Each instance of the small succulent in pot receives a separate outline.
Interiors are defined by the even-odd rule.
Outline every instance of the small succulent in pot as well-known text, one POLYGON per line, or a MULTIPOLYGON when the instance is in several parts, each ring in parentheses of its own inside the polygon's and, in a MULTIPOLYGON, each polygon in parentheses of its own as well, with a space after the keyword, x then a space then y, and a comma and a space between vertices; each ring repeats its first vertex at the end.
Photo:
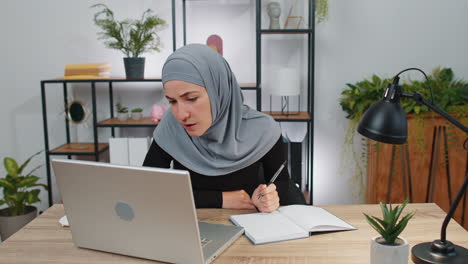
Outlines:
POLYGON ((406 206, 408 202, 406 199, 401 206, 397 206, 393 208, 391 204, 389 205, 380 203, 381 211, 382 209, 383 219, 380 219, 374 216, 370 216, 366 214, 364 214, 368 222, 382 237, 385 241, 385 244, 394 245, 397 238, 407 225, 408 221, 414 216, 415 212, 410 213, 405 216, 398 222, 398 218, 399 218, 403 210, 406 206))
POLYGON ((140 120, 142 118, 142 114, 143 110, 142 108, 133 108, 131 111, 131 118, 134 120, 140 120))
POLYGON ((117 111, 117 118, 121 121, 126 121, 128 118, 128 108, 124 106, 120 103, 117 103, 116 105, 117 111))

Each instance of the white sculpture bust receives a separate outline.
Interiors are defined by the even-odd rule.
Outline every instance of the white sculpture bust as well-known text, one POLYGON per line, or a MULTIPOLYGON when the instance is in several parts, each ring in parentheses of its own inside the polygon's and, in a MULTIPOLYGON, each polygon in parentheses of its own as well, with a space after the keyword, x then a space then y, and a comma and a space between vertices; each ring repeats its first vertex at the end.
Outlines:
POLYGON ((270 18, 270 22, 269 29, 280 29, 279 19, 281 12, 281 8, 279 3, 277 2, 270 2, 267 6, 267 12, 270 18))

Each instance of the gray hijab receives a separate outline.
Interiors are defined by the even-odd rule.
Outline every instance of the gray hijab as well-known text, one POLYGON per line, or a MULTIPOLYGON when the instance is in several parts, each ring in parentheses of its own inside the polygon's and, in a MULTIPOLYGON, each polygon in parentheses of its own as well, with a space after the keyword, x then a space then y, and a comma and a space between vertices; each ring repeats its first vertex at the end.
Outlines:
POLYGON ((228 64, 225 59, 210 47, 200 44, 190 44, 179 49, 169 56, 162 69, 162 80, 163 84, 171 80, 179 80, 193 83, 205 87, 210 100, 212 116, 212 125, 201 137, 192 137, 187 134, 184 128, 176 119, 170 110, 167 111, 155 130, 154 137, 156 143, 176 160, 189 169, 203 175, 216 176, 228 174, 249 166, 263 157, 273 146, 281 135, 281 130, 278 124, 269 116, 252 109, 248 106, 243 104, 243 97, 238 83, 228 64))

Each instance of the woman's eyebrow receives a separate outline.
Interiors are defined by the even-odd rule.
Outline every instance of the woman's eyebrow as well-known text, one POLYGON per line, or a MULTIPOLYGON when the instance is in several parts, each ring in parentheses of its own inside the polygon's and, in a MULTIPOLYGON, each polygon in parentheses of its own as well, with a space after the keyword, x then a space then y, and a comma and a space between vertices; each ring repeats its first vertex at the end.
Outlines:
MULTIPOLYGON (((188 91, 184 93, 177 97, 186 97, 192 94, 199 94, 199 91, 188 91)), ((173 99, 173 98, 167 95, 164 96, 168 99, 173 99)))

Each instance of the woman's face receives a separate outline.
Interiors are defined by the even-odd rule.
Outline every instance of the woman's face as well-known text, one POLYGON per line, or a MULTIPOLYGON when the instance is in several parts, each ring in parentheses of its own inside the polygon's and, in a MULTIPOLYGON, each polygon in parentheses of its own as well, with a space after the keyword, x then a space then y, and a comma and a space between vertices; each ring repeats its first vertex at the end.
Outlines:
POLYGON ((171 110, 176 119, 185 129, 190 136, 195 137, 201 136, 212 126, 212 120, 211 107, 209 97, 205 87, 188 82, 176 80, 166 81, 164 85, 166 98, 169 102, 171 110))

